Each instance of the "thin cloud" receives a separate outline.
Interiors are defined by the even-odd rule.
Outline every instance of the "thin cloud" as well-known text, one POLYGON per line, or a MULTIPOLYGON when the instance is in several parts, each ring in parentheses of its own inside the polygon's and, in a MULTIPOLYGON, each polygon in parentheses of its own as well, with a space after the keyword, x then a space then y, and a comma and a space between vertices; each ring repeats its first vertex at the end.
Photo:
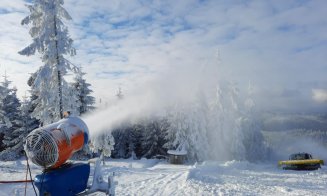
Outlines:
POLYGON ((323 89, 313 89, 312 92, 312 99, 317 102, 320 103, 327 103, 327 90, 323 89))

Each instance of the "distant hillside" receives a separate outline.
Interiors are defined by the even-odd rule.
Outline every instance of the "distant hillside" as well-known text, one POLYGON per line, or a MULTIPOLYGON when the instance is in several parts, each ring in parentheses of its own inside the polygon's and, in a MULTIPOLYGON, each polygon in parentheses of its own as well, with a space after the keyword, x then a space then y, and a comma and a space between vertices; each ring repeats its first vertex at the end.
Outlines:
POLYGON ((327 162, 327 132, 325 131, 296 130, 290 130, 286 131, 275 132, 271 131, 264 131, 263 134, 266 142, 272 151, 272 159, 280 160, 287 159, 290 154, 301 152, 306 152, 311 154, 315 157, 323 158, 327 162))
POLYGON ((268 113, 262 116, 263 130, 266 131, 278 131, 293 130, 297 129, 308 130, 314 130, 327 131, 327 114, 276 114, 268 113))

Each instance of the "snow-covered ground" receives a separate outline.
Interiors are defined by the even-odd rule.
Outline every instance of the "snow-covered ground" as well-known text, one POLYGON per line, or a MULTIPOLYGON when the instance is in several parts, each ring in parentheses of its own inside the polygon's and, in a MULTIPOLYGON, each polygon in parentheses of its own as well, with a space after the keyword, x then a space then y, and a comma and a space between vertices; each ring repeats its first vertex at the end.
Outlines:
MULTIPOLYGON (((321 170, 312 171, 289 171, 278 169, 274 163, 269 164, 267 163, 256 164, 245 162, 229 161, 231 162, 219 162, 209 161, 192 165, 170 165, 166 161, 152 160, 123 160, 108 160, 103 169, 104 174, 107 175, 111 172, 116 172, 115 181, 119 182, 116 188, 116 195, 218 195, 327 195, 327 168, 323 166, 321 170)), ((0 162, 0 180, 18 180, 25 179, 26 169, 24 160, 9 162, 0 162)), ((0 196, 17 195, 24 195, 25 183, 20 184, 0 184, 0 196)), ((27 195, 35 195, 32 186, 28 183, 27 190, 27 195)), ((32 164, 32 171, 33 175, 40 173, 40 169, 32 164)), ((105 195, 100 192, 93 195, 105 195)))

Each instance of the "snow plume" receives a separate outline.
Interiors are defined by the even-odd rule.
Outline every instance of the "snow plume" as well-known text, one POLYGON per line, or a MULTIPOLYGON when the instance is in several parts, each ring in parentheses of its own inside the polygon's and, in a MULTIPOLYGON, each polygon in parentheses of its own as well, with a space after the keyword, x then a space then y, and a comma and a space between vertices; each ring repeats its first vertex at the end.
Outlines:
POLYGON ((147 115, 153 113, 155 106, 153 95, 149 94, 145 95, 136 94, 127 98, 127 97, 121 100, 115 100, 105 108, 102 108, 93 112, 89 114, 84 118, 89 128, 91 136, 100 134, 105 131, 111 131, 116 128, 121 126, 122 123, 129 122, 135 122, 141 119, 147 115))
POLYGON ((122 126, 139 122, 143 119, 151 119, 151 117, 162 117, 168 120, 169 126, 166 135, 167 142, 164 146, 168 149, 184 149, 188 151, 188 158, 191 160, 204 160, 208 159, 227 160, 235 159, 240 160, 248 159, 252 160, 262 156, 261 152, 265 149, 263 145, 263 138, 260 131, 251 115, 252 110, 246 109, 254 105, 253 101, 247 99, 246 103, 252 102, 245 107, 240 98, 240 94, 236 84, 228 82, 220 82, 216 64, 207 63, 203 66, 174 66, 174 72, 166 72, 143 84, 142 87, 131 92, 126 93, 122 99, 118 98, 110 103, 106 108, 95 112, 85 117, 85 120, 89 127, 91 136, 97 135, 105 131, 111 131, 122 126), (243 136, 247 133, 247 137, 243 136))
POLYGON ((139 87, 127 92, 122 92, 124 96, 120 99, 119 97, 107 101, 108 105, 84 117, 92 134, 102 133, 102 131, 111 130, 119 126, 126 121, 133 122, 137 121, 146 117, 157 115, 164 115, 167 109, 172 105, 182 103, 186 104, 191 102, 199 88, 199 81, 206 78, 202 74, 203 72, 201 68, 196 68, 196 71, 186 67, 180 66, 172 72, 166 71, 149 79, 140 85, 135 85, 139 87))

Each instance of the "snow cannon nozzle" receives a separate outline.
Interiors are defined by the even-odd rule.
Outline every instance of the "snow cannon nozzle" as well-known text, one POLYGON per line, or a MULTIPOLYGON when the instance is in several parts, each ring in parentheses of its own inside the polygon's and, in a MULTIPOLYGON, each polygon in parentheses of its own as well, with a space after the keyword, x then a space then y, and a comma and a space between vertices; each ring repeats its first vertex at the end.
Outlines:
POLYGON ((66 118, 70 117, 71 113, 70 111, 66 111, 63 113, 63 117, 66 118))

